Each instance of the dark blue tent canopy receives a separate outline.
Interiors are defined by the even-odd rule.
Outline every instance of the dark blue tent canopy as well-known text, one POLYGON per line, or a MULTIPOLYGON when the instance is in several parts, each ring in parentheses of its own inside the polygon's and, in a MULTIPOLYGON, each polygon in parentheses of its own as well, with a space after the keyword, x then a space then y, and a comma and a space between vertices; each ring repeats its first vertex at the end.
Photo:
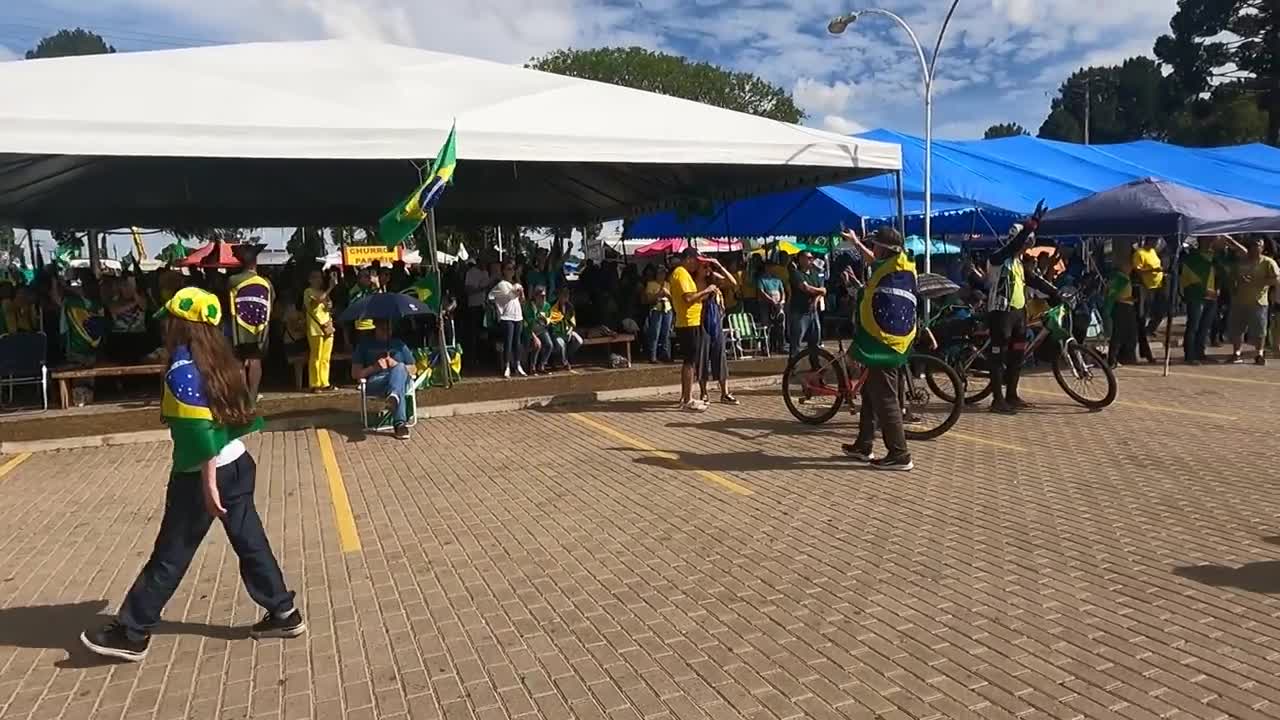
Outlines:
POLYGON ((1142 236, 1157 235, 1184 236, 1270 232, 1280 232, 1280 211, 1225 197, 1195 190, 1169 181, 1146 178, 1098 193, 1049 212, 1040 225, 1038 234, 1045 236, 1106 235, 1111 236, 1142 236))

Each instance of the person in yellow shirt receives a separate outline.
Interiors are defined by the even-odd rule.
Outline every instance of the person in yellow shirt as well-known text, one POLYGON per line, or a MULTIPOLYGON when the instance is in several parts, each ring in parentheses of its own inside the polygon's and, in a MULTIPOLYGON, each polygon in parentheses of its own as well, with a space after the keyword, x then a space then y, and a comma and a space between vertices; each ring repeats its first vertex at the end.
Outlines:
MULTIPOLYGON (((695 247, 689 247, 681 254, 681 263, 671 273, 669 283, 677 338, 683 361, 681 372, 681 409, 687 412, 706 412, 708 405, 692 397, 692 390, 698 363, 700 359, 702 346, 702 301, 716 290, 714 284, 700 290, 695 279, 696 269, 704 260, 695 247)), ((718 264, 708 258, 707 262, 718 264)))
POLYGON ((661 356, 664 361, 671 361, 671 339, 673 318, 670 287, 665 278, 659 276, 657 265, 650 265, 645 268, 643 275, 642 302, 648 309, 646 329, 646 339, 650 362, 656 364, 661 356))
POLYGON ((310 272, 308 279, 308 286, 303 295, 303 306, 307 321, 309 386, 312 392, 322 392, 332 390, 330 375, 330 362, 333 349, 334 333, 330 294, 332 287, 328 285, 321 270, 315 269, 310 272))
POLYGON ((1152 335, 1162 319, 1159 309, 1159 299, 1164 282, 1164 274, 1158 250, 1159 238, 1149 237, 1144 239, 1141 245, 1133 249, 1131 261, 1135 280, 1135 306, 1138 316, 1138 332, 1152 335))

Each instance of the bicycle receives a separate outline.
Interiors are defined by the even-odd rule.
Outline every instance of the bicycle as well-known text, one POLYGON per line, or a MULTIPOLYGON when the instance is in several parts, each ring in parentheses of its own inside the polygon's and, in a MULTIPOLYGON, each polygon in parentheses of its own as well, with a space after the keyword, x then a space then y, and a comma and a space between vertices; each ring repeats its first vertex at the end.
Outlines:
MULTIPOLYGON (((1029 360, 1047 341, 1059 344, 1052 362, 1052 372, 1061 389, 1075 402, 1091 410, 1101 410, 1114 403, 1118 394, 1118 383, 1114 373, 1100 352, 1077 341, 1073 331, 1075 295, 1064 295, 1064 301, 1044 313, 1042 321, 1030 325, 1035 334, 1025 352, 1029 360), (1094 394, 1095 382, 1101 385, 1094 394)), ((993 391, 989 332, 983 330, 946 343, 939 351, 942 360, 957 372, 965 389, 963 399, 965 403, 974 404, 988 397, 993 391), (973 382, 985 378, 985 382, 973 382), (985 336, 980 344, 976 341, 985 336)), ((932 388, 944 398, 948 397, 946 387, 932 388)))
MULTIPOLYGON (((805 424, 818 425, 831 420, 846 403, 853 414, 857 412, 856 400, 867 379, 869 369, 849 356, 840 338, 838 355, 833 355, 827 348, 817 347, 818 368, 803 370, 799 365, 810 362, 809 351, 802 351, 791 358, 783 374, 782 385, 784 403, 794 417, 805 424)), ((937 356, 917 352, 911 354, 899 377, 898 396, 902 407, 906 437, 912 440, 931 440, 943 435, 957 423, 963 410, 962 382, 958 374, 937 356), (950 388, 950 400, 934 402, 942 396, 933 391, 933 387, 950 388)))

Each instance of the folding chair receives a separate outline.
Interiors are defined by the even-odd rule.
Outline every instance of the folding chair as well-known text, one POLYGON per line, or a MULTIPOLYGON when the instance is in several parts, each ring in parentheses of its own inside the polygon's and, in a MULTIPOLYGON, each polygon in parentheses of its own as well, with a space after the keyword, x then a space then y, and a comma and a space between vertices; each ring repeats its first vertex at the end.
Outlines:
POLYGON ((766 357, 770 356, 768 327, 759 327, 750 313, 734 313, 727 316, 728 322, 726 330, 731 348, 735 359, 741 359, 746 353, 748 349, 747 344, 755 343, 754 351, 766 357))
MULTIPOLYGON (((362 425, 365 430, 378 431, 393 428, 392 414, 385 410, 378 416, 376 425, 370 425, 369 402, 366 380, 362 378, 359 382, 359 390, 361 401, 361 409, 362 425)), ((430 373, 420 373, 413 379, 405 398, 401 401, 405 404, 406 426, 413 427, 417 422, 417 404, 416 397, 417 391, 429 381, 430 373)))
POLYGON ((42 406, 44 410, 48 410, 48 395, 49 373, 46 362, 47 358, 47 336, 41 332, 23 332, 8 334, 0 336, 0 403, 3 403, 3 390, 8 387, 10 404, 14 401, 15 387, 22 385, 39 385, 41 390, 42 406))

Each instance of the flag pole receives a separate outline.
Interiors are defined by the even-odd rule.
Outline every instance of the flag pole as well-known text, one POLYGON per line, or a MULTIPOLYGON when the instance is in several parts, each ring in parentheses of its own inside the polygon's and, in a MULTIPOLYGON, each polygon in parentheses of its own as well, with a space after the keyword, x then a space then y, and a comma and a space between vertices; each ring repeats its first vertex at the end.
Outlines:
POLYGON ((444 320, 445 305, 443 296, 444 282, 439 268, 435 216, 434 209, 428 211, 426 220, 430 258, 430 265, 438 283, 437 290, 441 295, 439 302, 439 310, 436 315, 437 319, 437 331, 441 360, 445 377, 445 389, 452 387, 452 368, 447 345, 444 320))

